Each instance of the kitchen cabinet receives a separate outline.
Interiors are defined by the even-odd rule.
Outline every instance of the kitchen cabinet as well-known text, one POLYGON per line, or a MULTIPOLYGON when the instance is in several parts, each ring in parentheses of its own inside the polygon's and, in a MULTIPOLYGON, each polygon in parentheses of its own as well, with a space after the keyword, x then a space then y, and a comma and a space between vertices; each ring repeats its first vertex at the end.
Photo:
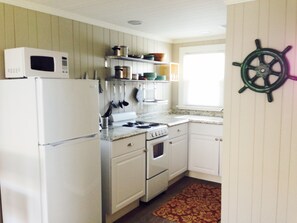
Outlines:
POLYGON ((101 144, 102 154, 102 182, 103 194, 102 192, 103 200, 103 213, 104 219, 107 215, 111 215, 122 209, 133 202, 137 200, 145 194, 145 137, 144 133, 139 135, 133 136, 115 141, 106 141, 102 140, 101 144))
POLYGON ((194 123, 190 123, 189 128, 189 161, 188 170, 211 175, 219 176, 221 172, 220 167, 221 160, 220 156, 221 144, 222 140, 223 126, 221 125, 208 124, 194 123))
POLYGON ((173 179, 184 172, 187 171, 188 165, 187 166, 188 160, 188 124, 186 123, 184 124, 177 125, 175 126, 169 127, 169 159, 169 180, 173 179))

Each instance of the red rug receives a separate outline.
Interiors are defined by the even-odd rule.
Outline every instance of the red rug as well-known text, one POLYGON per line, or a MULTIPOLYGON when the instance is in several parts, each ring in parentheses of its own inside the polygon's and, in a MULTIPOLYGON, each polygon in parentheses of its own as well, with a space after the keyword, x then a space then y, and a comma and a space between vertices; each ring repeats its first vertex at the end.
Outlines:
POLYGON ((194 184, 187 187, 179 194, 174 197, 165 204, 153 212, 154 215, 168 220, 173 222, 184 223, 216 223, 220 220, 221 216, 221 187, 204 184, 194 184))

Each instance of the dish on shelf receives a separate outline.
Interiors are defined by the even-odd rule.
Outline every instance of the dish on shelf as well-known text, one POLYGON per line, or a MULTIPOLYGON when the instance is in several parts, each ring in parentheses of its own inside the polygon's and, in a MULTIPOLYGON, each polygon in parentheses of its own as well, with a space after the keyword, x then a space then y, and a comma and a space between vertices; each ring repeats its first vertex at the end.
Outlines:
POLYGON ((144 72, 143 75, 147 80, 155 80, 157 76, 158 75, 154 72, 144 72))
POLYGON ((146 55, 144 55, 143 58, 147 60, 150 60, 154 61, 154 55, 148 54, 146 55))
POLYGON ((131 54, 133 55, 128 55, 128 57, 132 58, 143 59, 144 55, 137 55, 131 54))
POLYGON ((164 54, 166 53, 151 53, 148 55, 150 55, 154 56, 154 60, 157 61, 164 61, 166 55, 164 54))
POLYGON ((154 79, 157 80, 166 80, 166 75, 156 75, 158 76, 154 79))

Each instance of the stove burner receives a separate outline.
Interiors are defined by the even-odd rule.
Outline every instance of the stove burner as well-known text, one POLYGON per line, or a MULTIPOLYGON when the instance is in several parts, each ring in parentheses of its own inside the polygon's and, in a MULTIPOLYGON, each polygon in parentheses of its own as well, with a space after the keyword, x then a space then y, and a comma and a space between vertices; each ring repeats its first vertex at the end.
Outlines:
POLYGON ((159 126, 159 123, 146 123, 141 121, 137 121, 135 122, 126 122, 128 123, 121 125, 124 127, 135 127, 139 128, 146 129, 153 127, 159 126))
POLYGON ((138 125, 137 128, 143 129, 147 129, 152 127, 149 125, 138 125))

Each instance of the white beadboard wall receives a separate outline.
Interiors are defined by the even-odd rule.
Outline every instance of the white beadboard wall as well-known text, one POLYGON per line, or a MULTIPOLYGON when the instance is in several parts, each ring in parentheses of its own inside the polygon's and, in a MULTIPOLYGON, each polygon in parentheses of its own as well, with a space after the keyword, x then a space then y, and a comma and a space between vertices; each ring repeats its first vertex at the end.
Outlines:
MULTIPOLYGON (((154 40, 139 36, 134 35, 96 26, 73 20, 15 6, 7 4, 0 3, 0 79, 4 79, 4 55, 3 50, 7 48, 19 47, 23 46, 68 52, 70 63, 70 78, 80 78, 87 71, 89 78, 93 78, 94 70, 98 71, 99 77, 103 80, 113 73, 112 69, 104 68, 104 57, 113 53, 111 48, 115 45, 125 45, 129 47, 129 54, 143 54, 155 52, 162 52, 166 53, 168 61, 171 61, 171 52, 172 44, 154 40)), ((169 99, 168 105, 142 105, 136 102, 134 98, 134 88, 139 87, 139 83, 129 82, 127 84, 126 100, 130 101, 130 105, 123 108, 113 109, 113 112, 118 112, 135 111, 140 114, 154 112, 169 111, 171 103, 171 83, 156 84, 156 95, 161 99, 169 99)), ((104 93, 100 95, 100 113, 103 114, 107 109, 109 101, 114 100, 118 101, 123 98, 123 91, 121 96, 118 94, 113 96, 113 84, 102 81, 102 86, 104 89, 104 93)), ((111 64, 111 67, 117 64, 133 66, 133 72, 140 73, 154 70, 153 66, 145 63, 120 62, 118 61, 111 64)), ((147 88, 154 88, 153 84, 143 84, 147 88)), ((116 84, 117 93, 119 89, 119 84, 116 84)))
POLYGON ((260 38, 263 47, 273 48, 282 51, 288 45, 292 45, 293 49, 286 54, 290 64, 291 74, 297 74, 297 0, 258 0, 256 1, 228 6, 227 21, 227 42, 226 48, 227 52, 225 86, 223 171, 222 186, 222 223, 297 223, 297 82, 289 80, 281 87, 273 93, 274 101, 268 104, 266 94, 256 93, 248 89, 240 95, 238 91, 243 85, 240 75, 240 68, 231 65, 233 61, 242 62, 247 55, 256 49, 255 39, 260 38))

